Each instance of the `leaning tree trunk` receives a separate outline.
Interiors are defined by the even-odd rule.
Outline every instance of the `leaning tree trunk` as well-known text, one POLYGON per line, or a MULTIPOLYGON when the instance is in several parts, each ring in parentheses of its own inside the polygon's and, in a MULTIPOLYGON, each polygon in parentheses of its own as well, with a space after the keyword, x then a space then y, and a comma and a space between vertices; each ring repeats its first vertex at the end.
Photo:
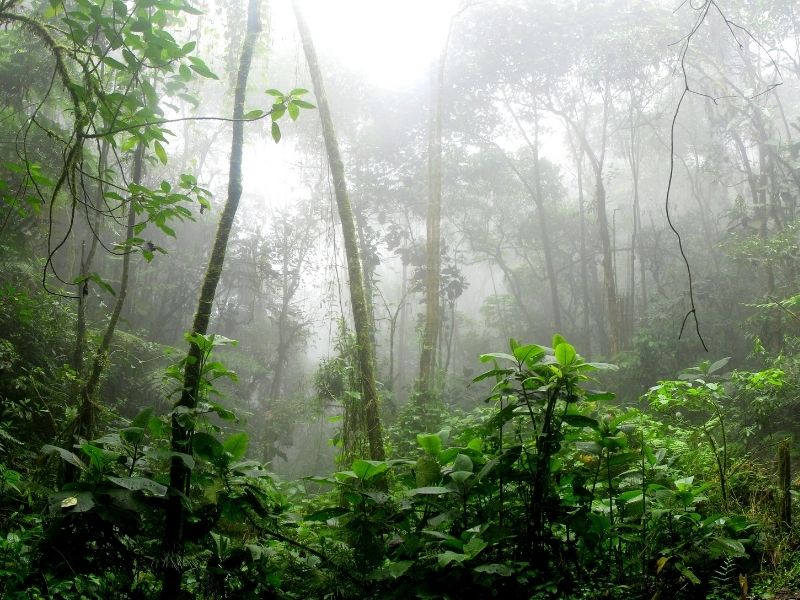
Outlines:
MULTIPOLYGON (((192 330, 196 334, 206 335, 217 288, 222 271, 229 238, 242 192, 242 163, 244 128, 243 118, 246 88, 256 40, 261 29, 259 0, 249 0, 246 31, 239 62, 234 98, 232 140, 227 201, 223 210, 201 290, 192 330)), ((180 456, 173 456, 170 468, 170 488, 167 507, 164 544, 166 557, 161 598, 172 600, 180 594, 182 574, 182 554, 185 516, 183 498, 189 492, 190 472, 180 456)), ((185 367, 182 393, 176 407, 194 408, 198 401, 198 391, 200 386, 202 349, 197 344, 191 343, 185 367)), ((192 429, 181 424, 173 413, 172 422, 172 451, 191 455, 192 429)))
POLYGON ((329 105, 314 45, 307 25, 297 2, 292 2, 317 101, 340 220, 344 242, 355 331, 358 348, 358 360, 361 382, 361 396, 365 411, 370 458, 374 460, 383 460, 385 456, 380 418, 378 408, 378 397, 375 379, 374 350, 367 300, 365 296, 363 274, 353 212, 348 195, 343 164, 334 128, 329 105))

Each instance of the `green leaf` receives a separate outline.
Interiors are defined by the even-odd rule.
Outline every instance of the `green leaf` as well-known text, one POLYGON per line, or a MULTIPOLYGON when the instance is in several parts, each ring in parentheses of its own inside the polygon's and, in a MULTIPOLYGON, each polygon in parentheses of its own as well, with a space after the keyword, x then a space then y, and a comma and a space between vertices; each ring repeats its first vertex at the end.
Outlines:
POLYGON ((307 94, 310 92, 306 89, 302 88, 295 88, 290 91, 288 95, 291 96, 297 96, 307 94))
POLYGON ((129 444, 135 445, 135 446, 140 444, 144 436, 145 429, 141 427, 127 427, 119 430, 119 434, 122 439, 129 444))
POLYGON ((485 363, 491 361, 495 359, 501 359, 510 361, 514 363, 518 362, 516 358, 510 354, 504 353, 488 353, 480 356, 480 361, 485 363))
POLYGON ((471 558, 473 558, 482 552, 488 545, 486 541, 478 537, 473 537, 463 548, 464 552, 471 558))
POLYGON ((314 512, 307 516, 302 520, 309 522, 325 522, 331 519, 341 516, 350 512, 347 508, 341 507, 329 507, 314 512))
POLYGON ((563 366, 569 366, 575 361, 577 354, 573 346, 566 342, 562 342, 557 345, 554 350, 555 357, 559 364, 563 366))
POLYGON ((442 449, 442 440, 439 434, 417 434, 416 438, 418 445, 435 458, 438 457, 442 449))
POLYGON ((744 557, 747 555, 744 545, 737 540, 723 537, 714 537, 709 547, 709 550, 713 556, 721 556, 744 557))
POLYGON ((600 391, 586 390, 584 394, 584 399, 591 402, 595 402, 608 401, 612 400, 617 396, 612 392, 604 391, 600 391))
POLYGON ((288 113, 292 121, 294 121, 298 118, 300 110, 294 100, 293 102, 288 103, 287 107, 288 113))
POLYGON ((514 373, 514 369, 492 369, 479 375, 473 378, 472 382, 475 383, 491 377, 495 377, 498 381, 505 377, 514 373))
POLYGON ((463 454, 458 454, 455 459, 453 467, 453 471, 464 471, 472 473, 473 469, 473 462, 467 455, 463 454))
POLYGON ((386 471, 388 467, 387 463, 384 461, 375 461, 369 460, 357 459, 352 463, 351 468, 358 478, 366 481, 375 477, 386 471))
POLYGON ((270 95, 277 98, 283 98, 284 94, 278 90, 276 89, 266 89, 266 94, 270 95))
POLYGON ((200 457, 210 462, 215 462, 224 455, 225 449, 223 445, 213 436, 204 432, 196 432, 193 437, 192 445, 195 454, 200 457))
POLYGON ((162 164, 167 164, 168 157, 166 152, 164 148, 160 142, 156 140, 154 143, 154 150, 156 155, 162 164))
POLYGON ((719 370, 725 366, 730 361, 731 357, 725 357, 716 361, 710 365, 707 371, 707 374, 711 374, 719 370))
POLYGON ((445 487, 437 486, 423 486, 425 487, 414 488, 407 491, 406 494, 410 496, 421 495, 439 495, 451 493, 455 491, 445 487))
POLYGON ((86 465, 82 462, 78 456, 71 452, 63 448, 51 445, 44 445, 41 450, 45 454, 57 454, 66 462, 78 468, 83 471, 87 469, 86 465))
POLYGON ((265 114, 264 111, 256 109, 257 110, 252 110, 247 113, 243 116, 243 119, 248 120, 253 120, 261 118, 265 114))
POLYGON ((277 123, 273 121, 271 128, 271 134, 273 139, 275 143, 279 142, 281 138, 281 132, 279 127, 277 123))
POLYGON ((678 563, 676 567, 681 574, 693 584, 698 586, 701 582, 700 579, 695 575, 691 569, 685 566, 681 563, 678 563))
POLYGON ((446 551, 437 555, 438 563, 440 567, 445 567, 452 562, 462 563, 470 558, 468 555, 454 552, 452 551, 446 551))
POLYGON ((292 102, 295 105, 300 108, 307 109, 314 109, 317 107, 316 106, 306 101, 305 101, 298 99, 293 99, 292 102))
POLYGON ((208 67, 203 60, 195 56, 188 57, 191 64, 190 68, 203 77, 218 80, 218 76, 211 71, 208 67))
POLYGON ((528 344, 526 345, 518 345, 513 348, 513 356, 521 363, 527 362, 530 363, 534 363, 546 354, 545 348, 535 344, 528 344))
POLYGON ((84 491, 65 491, 49 496, 49 505, 51 514, 56 514, 64 510, 75 513, 86 512, 92 509, 95 505, 95 501, 94 497, 90 492, 84 491))
POLYGON ((167 491, 167 487, 150 479, 141 477, 107 477, 110 481, 126 489, 134 491, 146 491, 156 496, 162 497, 166 495, 167 491))
POLYGON ((240 432, 232 435, 225 439, 223 446, 226 452, 230 453, 234 460, 241 460, 246 453, 249 441, 248 436, 245 432, 240 432))
POLYGON ((506 565, 497 563, 493 563, 491 564, 480 565, 472 569, 476 572, 497 575, 504 577, 508 577, 514 574, 514 570, 506 565))
POLYGON ((596 430, 599 430, 599 424, 597 420, 587 416, 576 414, 565 414, 563 417, 563 421, 571 426, 583 428, 584 427, 589 427, 596 430))
POLYGON ((96 273, 93 273, 89 275, 88 279, 92 281, 98 285, 102 289, 114 297, 116 295, 114 290, 101 276, 96 273))

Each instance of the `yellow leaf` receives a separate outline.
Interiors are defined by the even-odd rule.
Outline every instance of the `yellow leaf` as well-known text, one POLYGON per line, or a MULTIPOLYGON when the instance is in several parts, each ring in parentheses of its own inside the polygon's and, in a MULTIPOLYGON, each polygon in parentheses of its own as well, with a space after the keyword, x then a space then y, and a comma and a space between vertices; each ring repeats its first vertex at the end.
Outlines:
POLYGON ((657 575, 661 572, 664 567, 672 557, 663 557, 663 556, 658 559, 657 564, 657 575))

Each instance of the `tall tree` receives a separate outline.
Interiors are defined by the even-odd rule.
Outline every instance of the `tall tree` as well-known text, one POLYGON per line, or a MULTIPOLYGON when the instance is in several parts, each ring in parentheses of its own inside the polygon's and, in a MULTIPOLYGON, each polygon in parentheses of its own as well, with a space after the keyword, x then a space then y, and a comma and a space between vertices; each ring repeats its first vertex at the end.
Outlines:
MULTIPOLYGON (((234 95, 232 139, 227 198, 220 220, 202 286, 192 329, 192 333, 206 335, 217 287, 222 271, 229 238, 242 193, 242 162, 244 135, 244 105, 248 79, 256 41, 261 28, 259 0, 248 0, 247 24, 240 57, 234 95)), ((184 536, 184 523, 185 519, 184 496, 189 490, 190 472, 181 457, 173 456, 170 468, 170 493, 168 498, 165 537, 165 550, 170 558, 165 565, 161 598, 175 599, 180 593, 182 574, 181 556, 184 536)), ((203 349, 194 341, 190 346, 185 365, 182 391, 176 407, 196 407, 201 380, 201 361, 203 349)), ((172 451, 191 455, 192 430, 178 420, 177 415, 172 416, 172 451)))
POLYGON ((361 381, 361 397, 365 412, 370 456, 374 460, 383 460, 385 455, 379 409, 379 402, 375 377, 374 346, 372 336, 369 308, 364 288, 364 280, 354 217, 348 193, 343 163, 333 123, 318 59, 309 28, 296 1, 293 6, 318 105, 328 160, 333 180, 334 192, 341 224, 348 272, 350 295, 358 353, 358 363, 361 381))

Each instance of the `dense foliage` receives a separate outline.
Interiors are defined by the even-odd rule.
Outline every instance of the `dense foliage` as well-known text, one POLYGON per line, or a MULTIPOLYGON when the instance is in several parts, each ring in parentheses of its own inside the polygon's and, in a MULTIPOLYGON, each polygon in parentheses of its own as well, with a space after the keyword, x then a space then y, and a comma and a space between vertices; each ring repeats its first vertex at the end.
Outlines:
POLYGON ((616 0, 463 2, 451 16, 429 82, 398 91, 382 89, 313 48, 312 30, 294 4, 310 78, 301 66, 300 49, 280 46, 287 18, 278 3, 165 0, 0 0, 0 597, 12 599, 170 598, 393 599, 783 598, 800 592, 797 454, 800 403, 799 248, 800 160, 800 15, 782 0, 681 3, 616 0))

